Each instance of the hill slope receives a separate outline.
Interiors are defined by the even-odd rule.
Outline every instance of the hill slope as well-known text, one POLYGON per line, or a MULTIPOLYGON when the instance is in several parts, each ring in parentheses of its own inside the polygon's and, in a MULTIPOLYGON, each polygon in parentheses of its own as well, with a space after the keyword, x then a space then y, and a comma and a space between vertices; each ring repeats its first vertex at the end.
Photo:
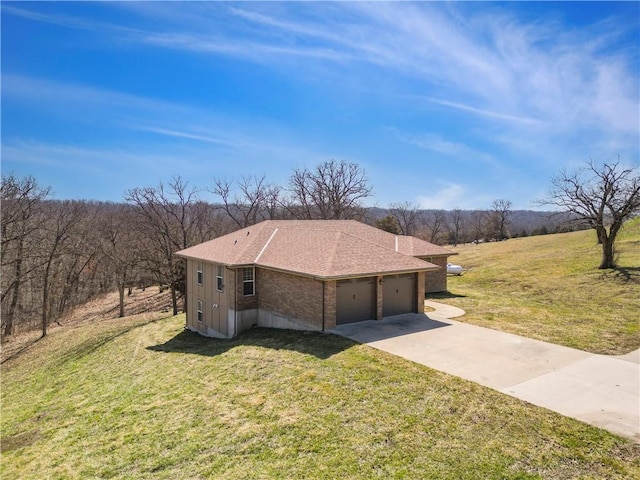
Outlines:
POLYGON ((459 320, 597 353, 614 354, 627 353, 640 347, 640 217, 626 224, 618 239, 617 246, 620 267, 615 270, 598 270, 601 251, 595 240, 595 234, 592 230, 560 234, 513 239, 505 242, 458 246, 454 250, 460 254, 451 260, 460 263, 467 270, 462 277, 449 277, 449 294, 446 301, 463 309, 468 313, 459 320))
MULTIPOLYGON (((56 322, 49 325, 49 332, 62 328, 64 329, 81 327, 87 324, 109 320, 117 319, 119 312, 119 298, 117 290, 94 298, 82 305, 74 307, 56 322)), ((120 320, 122 322, 135 323, 139 316, 142 321, 166 317, 171 308, 171 298, 169 290, 159 291, 158 286, 145 288, 145 290, 134 288, 130 295, 125 295, 125 312, 128 318, 120 320)), ((15 356, 19 355, 40 339, 41 335, 40 328, 19 333, 10 337, 3 337, 2 349, 0 355, 2 363, 15 356)))
POLYGON ((264 478, 454 478, 458 479, 609 478, 637 478, 640 473, 640 447, 604 431, 476 385, 331 335, 254 328, 232 341, 207 339, 183 330, 184 316, 160 320, 127 322, 112 320, 71 329, 58 329, 19 357, 4 364, 2 375, 2 454, 0 472, 3 479, 46 478, 161 478, 174 479, 209 478, 241 479, 264 478))

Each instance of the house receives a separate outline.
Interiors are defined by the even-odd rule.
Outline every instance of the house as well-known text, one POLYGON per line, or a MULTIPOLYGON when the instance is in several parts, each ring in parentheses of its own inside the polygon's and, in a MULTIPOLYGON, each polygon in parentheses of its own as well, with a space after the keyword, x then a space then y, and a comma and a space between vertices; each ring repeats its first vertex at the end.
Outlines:
POLYGON ((446 290, 446 261, 451 252, 443 248, 410 236, 398 236, 353 220, 269 220, 181 251, 176 254, 186 260, 187 328, 209 337, 230 338, 255 325, 278 328, 325 331, 339 324, 386 317, 403 313, 423 311, 425 292, 446 290))

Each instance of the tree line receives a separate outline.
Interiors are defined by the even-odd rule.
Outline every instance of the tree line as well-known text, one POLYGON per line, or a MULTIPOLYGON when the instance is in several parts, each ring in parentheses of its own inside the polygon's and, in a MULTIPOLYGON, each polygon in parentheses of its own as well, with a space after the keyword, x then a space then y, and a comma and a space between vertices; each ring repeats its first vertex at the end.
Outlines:
POLYGON ((218 203, 202 201, 202 192, 178 176, 158 185, 136 188, 127 191, 121 203, 52 199, 50 188, 42 185, 32 176, 3 175, 1 190, 1 300, 2 314, 1 335, 6 338, 20 331, 40 329, 44 337, 50 324, 59 320, 66 311, 100 294, 117 289, 119 294, 119 316, 125 316, 124 303, 127 288, 160 285, 170 289, 173 313, 178 314, 180 300, 185 290, 185 264, 174 254, 179 250, 268 219, 356 219, 397 234, 412 235, 437 244, 504 239, 512 236, 509 229, 514 214, 510 200, 495 200, 490 209, 478 211, 425 211, 406 202, 391 205, 388 209, 365 208, 364 202, 373 192, 364 171, 359 165, 343 161, 326 161, 314 167, 294 170, 285 186, 269 183, 264 176, 244 176, 234 180, 214 178, 209 192, 217 197, 218 203))
POLYGON ((1 296, 2 315, 1 333, 4 339, 20 331, 40 329, 44 337, 50 324, 59 320, 67 310, 95 296, 117 288, 120 300, 119 315, 124 316, 125 291, 135 286, 160 285, 170 289, 174 315, 178 313, 180 299, 185 289, 184 263, 175 255, 177 251, 267 219, 364 219, 366 210, 361 202, 372 193, 364 171, 355 163, 328 161, 315 167, 294 170, 286 188, 268 183, 265 177, 247 176, 236 180, 214 179, 210 191, 221 200, 213 205, 201 199, 201 192, 178 176, 157 185, 127 190, 122 203, 51 199, 51 188, 40 184, 33 176, 3 175, 1 190, 1 296))

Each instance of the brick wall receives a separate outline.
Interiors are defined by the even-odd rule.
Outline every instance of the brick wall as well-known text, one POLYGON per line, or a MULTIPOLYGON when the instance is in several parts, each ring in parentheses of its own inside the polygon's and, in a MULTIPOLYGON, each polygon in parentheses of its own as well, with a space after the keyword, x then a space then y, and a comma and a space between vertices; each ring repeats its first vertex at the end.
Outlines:
POLYGON ((376 302, 375 317, 373 317, 377 320, 383 320, 383 277, 378 275, 375 279, 375 289, 376 287, 375 296, 376 302))
POLYGON ((235 291, 236 295, 235 300, 235 305, 238 311, 249 310, 258 308, 260 287, 260 282, 258 276, 258 269, 254 269, 254 295, 244 295, 243 288, 243 268, 239 268, 235 270, 235 282, 236 280, 235 291))
POLYGON ((337 284, 337 280, 329 280, 324 282, 324 330, 330 330, 336 326, 336 316, 337 294, 336 288, 337 284))
POLYGON ((426 294, 427 293, 447 291, 447 277, 446 270, 447 256, 443 256, 441 257, 420 257, 424 260, 441 267, 439 270, 426 272, 425 287, 426 294))
POLYGON ((437 273, 435 272, 418 272, 417 279, 417 313, 424 313, 424 302, 426 290, 426 277, 431 273, 437 273))
POLYGON ((257 286, 258 308, 263 311, 275 312, 283 316, 318 329, 322 329, 323 301, 323 282, 318 280, 264 269, 257 268, 257 286))

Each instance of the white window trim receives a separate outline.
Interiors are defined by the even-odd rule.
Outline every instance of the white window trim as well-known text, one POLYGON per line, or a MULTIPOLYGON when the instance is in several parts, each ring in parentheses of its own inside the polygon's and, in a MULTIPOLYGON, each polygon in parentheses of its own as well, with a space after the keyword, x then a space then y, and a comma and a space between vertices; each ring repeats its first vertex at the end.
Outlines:
POLYGON ((255 294, 255 267, 244 267, 242 270, 242 274, 243 280, 242 278, 243 290, 243 296, 247 296, 247 297, 256 295, 255 294), (252 273, 251 280, 245 280, 244 277, 244 273, 246 269, 250 269, 252 273), (245 291, 245 284, 246 284, 251 282, 252 286, 252 293, 248 294, 244 293, 245 291))
POLYGON ((197 320, 200 324, 201 323, 204 321, 203 302, 202 300, 198 299, 197 302, 197 320))
POLYGON ((224 266, 222 265, 217 265, 216 268, 216 290, 219 292, 223 292, 224 288, 224 266))
POLYGON ((197 285, 202 286, 204 283, 204 269, 202 261, 197 263, 196 277, 196 281, 197 285))

